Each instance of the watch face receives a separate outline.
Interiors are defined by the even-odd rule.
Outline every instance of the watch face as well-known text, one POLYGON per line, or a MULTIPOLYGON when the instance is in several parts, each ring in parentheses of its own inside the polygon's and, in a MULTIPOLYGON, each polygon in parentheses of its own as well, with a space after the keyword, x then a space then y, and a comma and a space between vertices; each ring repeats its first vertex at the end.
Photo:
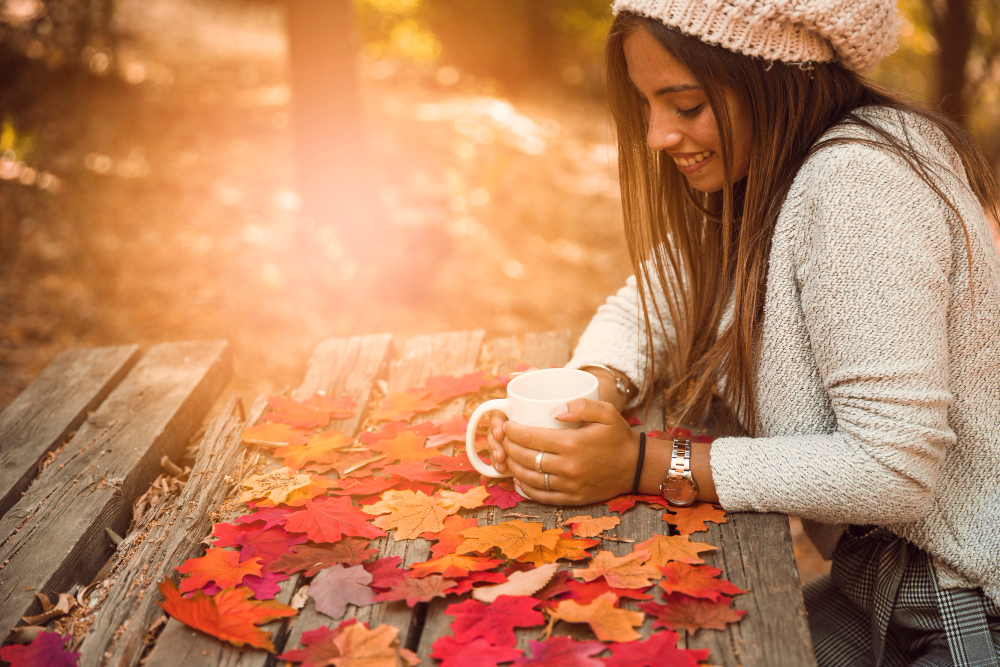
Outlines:
POLYGON ((692 481, 681 477, 672 477, 664 481, 662 488, 662 493, 664 497, 670 504, 678 506, 687 506, 693 504, 696 498, 697 490, 692 481))

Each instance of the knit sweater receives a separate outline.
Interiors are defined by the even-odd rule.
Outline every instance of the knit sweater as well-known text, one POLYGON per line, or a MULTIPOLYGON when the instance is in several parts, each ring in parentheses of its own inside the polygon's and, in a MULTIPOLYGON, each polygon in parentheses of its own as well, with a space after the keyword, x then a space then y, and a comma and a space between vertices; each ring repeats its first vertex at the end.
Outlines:
MULTIPOLYGON (((728 511, 779 512, 804 518, 808 534, 828 556, 845 523, 882 525, 931 554, 942 587, 980 587, 1000 604, 1000 260, 983 209, 970 190, 961 160, 941 132, 917 117, 868 106, 860 112, 899 137, 904 122, 917 149, 937 167, 938 183, 960 212, 968 231, 968 246, 958 217, 900 158, 883 149, 854 143, 829 146, 812 155, 798 171, 774 227, 756 366, 757 437, 722 437, 711 444, 711 468, 721 505, 728 511), (972 251, 971 281, 966 250, 972 251)), ((652 350, 646 348, 634 276, 601 306, 583 334, 568 365, 576 369, 597 361, 621 370, 641 390, 625 407, 634 407, 651 392, 642 372, 649 353, 662 370, 671 329, 655 333, 652 350)), ((862 129, 836 126, 829 133, 863 135, 862 129)), ((662 290, 648 297, 662 300, 662 290)))

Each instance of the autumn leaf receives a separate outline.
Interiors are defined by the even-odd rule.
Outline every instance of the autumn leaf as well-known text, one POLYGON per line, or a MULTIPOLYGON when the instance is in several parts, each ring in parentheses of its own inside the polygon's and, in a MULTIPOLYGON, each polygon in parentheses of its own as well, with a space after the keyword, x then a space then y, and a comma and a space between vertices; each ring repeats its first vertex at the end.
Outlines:
POLYGON ((544 616, 534 608, 540 603, 536 599, 526 596, 510 596, 504 595, 498 597, 490 604, 483 604, 474 600, 469 600, 448 606, 444 614, 456 617, 450 626, 457 641, 466 642, 482 638, 497 646, 516 646, 515 627, 529 627, 544 624, 544 616))
POLYGON ((10 667, 76 667, 81 653, 68 652, 63 648, 66 643, 71 641, 73 636, 63 637, 53 632, 40 632, 30 644, 24 645, 13 644, 0 648, 0 660, 11 663, 10 667))
POLYGON ((311 486, 312 480, 309 474, 299 474, 285 466, 268 473, 252 475, 240 484, 243 490, 238 501, 244 503, 257 499, 266 499, 276 504, 286 502, 294 491, 311 486))
POLYGON ((244 561, 258 556, 263 564, 269 563, 289 550, 292 546, 304 543, 308 538, 303 535, 292 535, 281 526, 265 528, 249 525, 240 526, 228 523, 222 523, 213 525, 213 535, 216 539, 214 543, 214 547, 240 547, 240 560, 244 561))
POLYGON ((251 590, 255 599, 260 600, 267 600, 274 599, 281 589, 280 582, 287 580, 289 576, 265 570, 260 576, 248 574, 243 579, 241 585, 246 587, 251 590))
POLYGON ((334 464, 342 455, 340 451, 354 444, 353 438, 339 431, 334 430, 314 434, 305 445, 289 445, 281 447, 274 451, 273 455, 281 460, 285 466, 297 470, 302 468, 309 462, 334 464))
POLYGON ((260 575, 262 571, 261 558, 252 558, 243 562, 239 562, 239 553, 235 551, 230 551, 220 548, 209 548, 203 557, 189 559, 176 568, 179 572, 192 575, 181 583, 180 592, 185 593, 200 589, 210 583, 215 582, 221 589, 232 588, 238 585, 246 574, 260 575))
POLYGON ((288 531, 306 534, 313 542, 336 542, 346 535, 357 537, 373 538, 387 535, 383 530, 371 525, 365 513, 354 507, 348 498, 338 497, 322 497, 307 502, 303 509, 288 514, 285 526, 288 531))
POLYGON ((498 483, 492 484, 486 488, 490 495, 483 504, 490 506, 495 506, 501 509, 508 509, 515 506, 524 499, 514 489, 512 483, 504 481, 498 483))
POLYGON ((425 532, 418 536, 428 540, 437 540, 437 543, 431 546, 431 554, 437 558, 454 552, 466 538, 461 534, 463 530, 478 526, 477 518, 465 518, 458 516, 449 516, 444 519, 442 530, 435 532, 425 532))
POLYGON ((593 657, 607 648, 603 643, 591 641, 576 641, 569 637, 563 636, 556 636, 544 641, 530 641, 531 657, 524 657, 518 658, 511 667, 604 667, 604 663, 600 659, 593 657))
POLYGON ((678 562, 672 562, 658 568, 663 572, 663 578, 659 584, 662 589, 668 593, 680 593, 693 597, 717 601, 723 594, 728 595, 740 594, 745 592, 727 580, 715 578, 722 572, 718 569, 707 565, 694 565, 678 562))
POLYGON ((308 435, 285 424, 279 424, 271 422, 267 422, 246 428, 242 432, 241 438, 244 443, 267 448, 276 448, 289 445, 304 445, 309 439, 308 435))
POLYGON ((618 598, 612 593, 606 593, 588 604, 581 604, 574 600, 562 600, 549 612, 552 619, 575 623, 588 623, 598 640, 608 642, 627 642, 637 640, 642 636, 632 628, 642 624, 644 616, 642 612, 632 611, 615 607, 618 598))
MULTIPOLYGON (((642 591, 646 589, 628 589, 611 587, 604 578, 585 583, 569 578, 559 585, 544 591, 546 598, 557 597, 561 599, 572 599, 584 604, 588 604, 598 597, 609 592, 614 594, 618 599, 625 598, 637 600, 652 600, 653 596, 642 591)), ((554 606, 554 602, 547 606, 554 606)))
POLYGON ((370 476, 359 479, 349 478, 340 480, 341 484, 341 488, 331 490, 329 494, 338 495, 365 496, 379 494, 393 487, 398 483, 398 479, 390 477, 376 476, 370 476))
POLYGON ((726 624, 739 622, 747 611, 731 608, 731 598, 722 595, 717 601, 701 599, 678 593, 673 593, 664 596, 665 605, 651 602, 640 605, 641 609, 657 618, 653 628, 666 628, 672 630, 683 629, 693 634, 700 629, 725 630, 726 624))
POLYGON ((379 552, 375 549, 367 549, 368 540, 355 538, 345 538, 329 546, 321 546, 303 545, 294 547, 287 553, 283 554, 266 566, 266 570, 291 574, 301 571, 308 577, 314 576, 320 571, 334 564, 357 565, 370 556, 379 552))
POLYGON ((426 460, 440 454, 437 450, 424 447, 425 437, 408 430, 404 430, 393 438, 382 439, 368 446, 373 452, 385 455, 385 460, 387 464, 397 460, 403 464, 416 463, 423 465, 426 460))
POLYGON ((314 600, 316 610, 335 619, 341 618, 346 612, 348 603, 360 606, 366 606, 374 601, 375 594, 369 586, 373 579, 372 575, 359 565, 351 566, 337 564, 321 571, 311 582, 308 589, 309 594, 314 600))
POLYGON ((478 393, 484 386, 496 384, 495 380, 490 379, 484 372, 478 371, 460 376, 442 375, 428 378, 424 384, 424 389, 429 391, 429 399, 441 404, 448 400, 467 394, 478 393))
POLYGON ((503 583, 507 580, 507 576, 501 572, 487 572, 472 572, 465 576, 457 580, 455 586, 447 591, 449 595, 462 595, 473 590, 479 584, 486 584, 491 585, 503 583))
POLYGON ((465 442, 468 419, 459 413, 444 421, 437 421, 433 422, 436 428, 436 433, 428 438, 425 444, 425 448, 435 448, 454 443, 464 443, 465 442))
POLYGON ((426 602, 436 597, 444 597, 456 582, 439 575, 433 574, 422 578, 404 577, 395 582, 390 590, 377 594, 376 601, 389 601, 406 600, 407 604, 412 607, 418 602, 426 602))
POLYGON ((611 551, 602 551, 594 557, 587 568, 573 569, 574 576, 588 582, 603 576, 609 585, 616 588, 643 588, 652 585, 652 580, 659 579, 661 575, 659 571, 655 566, 642 564, 650 557, 649 552, 642 550, 636 550, 624 557, 616 557, 611 551))
POLYGON ((383 475, 404 479, 413 482, 422 482, 432 484, 442 484, 451 477, 447 472, 435 469, 428 469, 423 462, 410 462, 410 463, 399 465, 388 465, 382 468, 381 473, 383 475))
POLYGON ((456 491, 446 490, 442 490, 435 494, 435 498, 437 498, 440 505, 450 514, 454 514, 463 509, 475 509, 481 507, 484 501, 488 498, 489 494, 485 487, 480 485, 472 488, 462 493, 456 491))
POLYGON ((692 533, 707 530, 705 520, 719 524, 727 522, 724 511, 709 503, 700 502, 688 507, 671 508, 670 512, 662 514, 663 521, 675 526, 680 535, 688 535, 692 533))
POLYGON ((661 631, 653 634, 646 640, 611 645, 611 656, 602 659, 606 667, 661 667, 666 664, 675 667, 698 667, 700 662, 708 659, 709 649, 694 650, 677 648, 678 635, 670 631, 661 631))
POLYGON ((714 545, 698 542, 690 542, 688 536, 669 536, 657 534, 647 540, 635 545, 634 550, 644 550, 649 552, 650 557, 644 564, 648 565, 661 566, 673 561, 695 564, 704 562, 704 560, 698 557, 698 553, 716 549, 714 545))
POLYGON ((396 667, 403 656, 397 642, 398 628, 383 623, 373 629, 368 629, 364 624, 358 623, 345 626, 333 640, 343 656, 332 660, 334 667, 396 667))
POLYGON ((541 523, 513 520, 494 525, 471 528, 462 531, 462 535, 466 538, 456 551, 460 553, 478 552, 487 553, 495 547, 507 557, 513 559, 532 551, 541 545, 554 550, 561 534, 559 529, 544 530, 541 523))
POLYGON ((416 538, 423 532, 437 532, 444 528, 443 519, 448 513, 435 499, 420 492, 388 490, 382 494, 382 500, 362 509, 366 514, 379 515, 372 523, 384 529, 396 529, 393 536, 396 541, 416 538))
POLYGON ((473 590, 472 597, 480 602, 493 603, 500 595, 513 596, 530 596, 545 587, 559 568, 558 564, 552 563, 525 571, 515 572, 511 574, 508 581, 497 585, 480 587, 473 590))
POLYGON ((602 517, 594 518, 588 515, 571 517, 563 522, 563 525, 570 525, 573 534, 579 537, 589 538, 598 536, 603 532, 612 528, 620 524, 620 518, 616 517, 602 517))
POLYGON ((384 397, 378 409, 374 410, 370 417, 373 422, 392 421, 396 420, 409 421, 418 413, 425 412, 439 408, 440 404, 430 398, 431 392, 425 389, 416 389, 400 392, 390 393, 384 397))
POLYGON ((457 641, 453 636, 443 636, 436 640, 432 646, 431 657, 441 661, 439 667, 494 667, 501 663, 508 662, 520 656, 522 652, 516 648, 504 646, 496 646, 481 638, 470 642, 457 641))
POLYGON ((325 667, 333 663, 331 659, 341 657, 340 649, 333 640, 340 634, 340 629, 333 630, 326 626, 322 626, 316 629, 303 632, 300 638, 300 643, 303 648, 287 651, 277 656, 277 659, 302 663, 301 667, 325 667))
POLYGON ((261 521, 265 522, 261 529, 266 529, 276 525, 283 525, 286 519, 287 515, 291 510, 285 507, 274 507, 272 508, 265 508, 256 510, 251 513, 245 514, 238 517, 234 520, 234 524, 246 524, 261 521))
POLYGON ((628 494, 613 498, 605 503, 610 511, 621 513, 633 507, 636 502, 646 502, 644 503, 659 505, 663 507, 669 507, 669 505, 660 495, 636 495, 628 494))
POLYGON ((327 426, 330 420, 330 412, 312 405, 307 405, 291 399, 278 396, 269 396, 269 403, 270 411, 262 416, 262 420, 287 424, 293 428, 304 429, 308 430, 327 426))
POLYGON ((432 457, 425 460, 425 463, 446 472, 475 472, 475 469, 465 453, 463 452, 454 456, 438 455, 432 457))
POLYGON ((458 578, 466 575, 472 571, 482 571, 491 569, 500 564, 501 561, 489 558, 455 554, 449 554, 427 561, 414 564, 412 570, 412 577, 422 577, 432 574, 439 574, 451 578, 458 578))
POLYGON ((237 646, 248 645, 257 648, 274 651, 269 634, 255 626, 282 617, 294 616, 296 612, 293 608, 274 601, 253 601, 249 599, 251 591, 245 588, 226 589, 214 596, 208 596, 196 590, 190 598, 184 598, 171 580, 167 579, 157 585, 165 601, 157 603, 172 617, 188 626, 237 646))
POLYGON ((588 558, 592 555, 585 550, 601 543, 601 539, 575 539, 569 531, 561 534, 554 549, 549 549, 541 545, 529 554, 522 555, 515 560, 519 562, 530 562, 537 566, 547 563, 552 563, 562 559, 575 561, 588 558))

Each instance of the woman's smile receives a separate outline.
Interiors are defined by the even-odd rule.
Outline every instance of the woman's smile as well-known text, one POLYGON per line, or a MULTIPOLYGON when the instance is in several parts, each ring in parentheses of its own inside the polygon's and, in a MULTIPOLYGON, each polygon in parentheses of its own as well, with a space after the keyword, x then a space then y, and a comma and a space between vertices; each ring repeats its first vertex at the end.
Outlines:
POLYGON ((699 153, 671 154, 671 157, 678 168, 683 174, 688 175, 692 174, 700 170, 704 166, 705 162, 714 155, 714 151, 706 151, 699 153))

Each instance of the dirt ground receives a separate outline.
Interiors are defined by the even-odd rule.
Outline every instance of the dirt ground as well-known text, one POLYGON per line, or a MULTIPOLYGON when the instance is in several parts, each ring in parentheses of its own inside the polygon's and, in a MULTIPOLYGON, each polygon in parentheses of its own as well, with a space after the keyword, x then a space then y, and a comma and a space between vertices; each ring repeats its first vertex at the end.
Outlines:
MULTIPOLYGON (((123 38, 114 73, 74 90, 49 89, 22 122, 39 139, 35 166, 58 175, 62 187, 53 194, 12 182, 3 201, 16 226, 16 252, 4 258, 0 274, 0 408, 8 404, 63 348, 224 337, 233 345, 235 370, 230 392, 249 398, 298 383, 312 348, 326 337, 389 331, 399 335, 482 327, 489 336, 566 327, 580 334, 596 308, 630 273, 621 227, 612 137, 602 104, 558 97, 511 102, 495 95, 491 86, 450 70, 379 61, 364 65, 369 125, 381 203, 393 234, 414 245, 397 272, 378 277, 344 252, 337 240, 300 217, 291 156, 288 77, 282 17, 276 5, 206 0, 121 0, 116 18, 123 38)), ((792 522, 804 581, 828 569, 792 522)))

